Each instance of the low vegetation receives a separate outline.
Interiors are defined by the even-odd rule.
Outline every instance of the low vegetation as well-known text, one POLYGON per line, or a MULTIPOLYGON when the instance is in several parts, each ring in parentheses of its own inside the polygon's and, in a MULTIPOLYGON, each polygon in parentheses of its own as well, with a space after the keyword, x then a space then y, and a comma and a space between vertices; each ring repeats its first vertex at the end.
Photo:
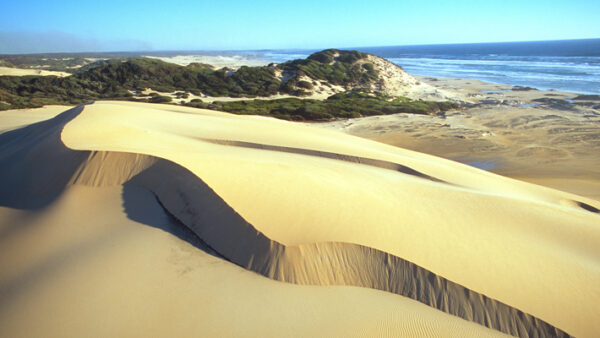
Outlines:
POLYGON ((93 60, 123 59, 135 57, 136 53, 126 52, 113 52, 109 53, 64 53, 20 54, 0 55, 0 65, 6 64, 12 67, 21 68, 27 68, 40 69, 73 73, 78 72, 82 67, 92 65, 98 61, 93 60))
POLYGON ((149 100, 148 98, 148 102, 153 103, 168 103, 172 101, 172 98, 169 96, 154 95, 156 96, 152 96, 149 100))
POLYGON ((401 113, 432 114, 458 108, 458 104, 447 102, 436 102, 416 100, 401 97, 395 98, 378 93, 370 93, 359 90, 336 94, 323 101, 310 99, 288 98, 272 100, 264 100, 260 99, 222 102, 205 103, 197 99, 183 105, 192 107, 224 111, 237 114, 270 116, 282 119, 301 121, 326 121, 338 118, 351 118, 376 115, 401 113))
POLYGON ((306 59, 300 59, 287 62, 277 66, 284 71, 295 73, 293 81, 305 75, 311 78, 325 81, 331 84, 345 86, 359 86, 378 80, 378 74, 371 63, 360 63, 356 61, 367 59, 367 54, 357 51, 344 51, 329 49, 311 55, 306 59))
POLYGON ((13 67, 15 66, 10 63, 10 62, 0 59, 0 67, 13 67))
MULTIPOLYGON (((218 102, 207 104, 195 99, 185 105, 196 107, 221 110, 239 114, 261 114, 291 120, 323 120, 404 112, 427 114, 454 108, 454 104, 408 100, 404 98, 394 98, 365 92, 359 89, 378 80, 378 73, 367 59, 367 54, 355 51, 342 51, 330 49, 313 54, 306 59, 290 61, 282 64, 259 67, 241 67, 235 71, 225 68, 215 70, 209 65, 198 63, 182 66, 155 59, 143 58, 106 60, 84 65, 71 76, 61 78, 54 76, 0 76, 0 110, 39 107, 50 104, 62 104, 73 105, 100 99, 131 100, 158 103, 169 103, 174 98, 153 93, 147 98, 135 97, 135 93, 140 93, 148 88, 160 92, 176 93, 173 97, 177 100, 188 99, 189 94, 243 98, 264 97, 282 93, 300 97, 308 95, 317 81, 330 85, 337 85, 353 90, 335 95, 324 101, 294 98, 278 100, 246 100, 234 102, 218 102), (284 83, 277 77, 280 73, 291 74, 284 83)), ((63 58, 62 65, 79 64, 78 58, 63 58)), ((14 60, 20 66, 28 61, 27 56, 20 56, 14 60)))
POLYGON ((61 57, 54 55, 4 55, 0 57, 0 66, 5 65, 20 68, 26 68, 50 70, 55 71, 72 72, 77 68, 89 63, 91 62, 82 57, 61 57))

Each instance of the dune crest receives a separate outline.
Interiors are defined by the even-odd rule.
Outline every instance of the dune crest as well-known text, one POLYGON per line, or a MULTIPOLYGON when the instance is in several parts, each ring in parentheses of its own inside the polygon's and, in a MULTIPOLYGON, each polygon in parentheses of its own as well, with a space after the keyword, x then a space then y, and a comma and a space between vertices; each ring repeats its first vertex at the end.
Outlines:
POLYGON ((50 205, 70 184, 100 187, 131 185, 150 190, 164 209, 227 260, 276 280, 300 284, 361 286, 400 294, 451 314, 509 334, 524 336, 547 336, 588 335, 596 330, 592 311, 597 294, 590 286, 598 282, 598 215, 588 209, 600 207, 594 201, 507 179, 432 157, 342 135, 263 118, 241 117, 169 106, 101 102, 69 110, 53 119, 0 135, 3 146, 0 150, 1 176, 9 188, 0 194, 1 205, 21 209, 35 209, 50 205), (437 244, 439 250, 463 246, 459 243, 439 244, 447 241, 446 232, 435 231, 451 225, 449 231, 461 233, 465 242, 495 234, 485 251, 475 244, 483 257, 473 257, 469 248, 451 250, 445 258, 432 254, 437 244), (399 188, 425 204, 437 202, 448 222, 440 225, 435 212, 427 219, 418 219, 401 205, 408 201, 396 193, 399 188), (350 221, 342 215, 347 208, 356 208, 354 194, 360 195, 369 215, 350 221), (324 199, 335 195, 348 205, 324 205, 321 199, 311 197, 320 183, 324 199), (475 270, 492 262, 501 274, 513 271, 507 278, 513 282, 495 281, 493 270, 475 270), (567 255, 555 262, 531 263, 557 250, 563 250, 567 255), (503 222, 512 239, 508 241, 493 227, 503 222), (583 299, 571 292, 565 285, 590 291, 583 299), (533 238, 539 238, 529 251, 517 248, 533 238), (534 220, 549 223, 537 228, 521 228, 534 220), (389 196, 398 211, 394 211, 379 200, 389 196), (535 271, 548 269, 548 281, 540 280, 535 271), (545 309, 544 304, 560 304, 561 310, 545 309), (272 197, 265 196, 259 184, 274 193, 272 197), (571 227, 562 230, 561 222, 571 219, 571 227), (298 208, 289 208, 289 198, 298 201, 298 208), (491 211, 499 221, 490 221, 485 213, 491 211), (288 179, 288 186, 277 185, 281 177, 288 179), (471 212, 466 214, 452 212, 452 207, 471 212), (563 276, 567 279, 561 285, 553 276, 563 276), (558 233, 558 237, 550 231, 539 233, 546 226, 558 233), (543 294, 553 286, 561 292, 543 294), (502 268, 508 261, 518 266, 502 268), (342 171, 346 180, 335 180, 342 171), (421 229, 408 231, 405 224, 421 229), (455 227, 453 222, 466 224, 463 228, 455 227), (309 169, 312 176, 300 176, 309 169), (456 272, 458 262, 465 266, 456 272), (505 254, 493 261, 487 259, 505 254), (370 190, 378 194, 365 195, 370 190), (562 234, 572 232, 566 239, 562 234))

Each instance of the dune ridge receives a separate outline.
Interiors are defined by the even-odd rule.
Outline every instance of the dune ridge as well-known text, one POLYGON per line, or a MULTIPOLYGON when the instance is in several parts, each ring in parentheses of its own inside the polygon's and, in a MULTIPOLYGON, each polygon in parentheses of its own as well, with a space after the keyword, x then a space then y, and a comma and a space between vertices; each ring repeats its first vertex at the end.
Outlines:
MULTIPOLYGON (((446 312, 506 333, 522 336, 569 336, 565 332, 535 317, 443 278, 415 264, 383 251, 356 244, 335 242, 285 245, 269 238, 249 223, 194 173, 174 162, 145 154, 108 151, 91 151, 71 150, 62 143, 59 136, 64 126, 85 108, 78 107, 49 120, 1 135, 4 146, 0 158, 4 183, 12 182, 12 189, 4 190, 0 197, 1 203, 21 208, 37 208, 40 204, 27 204, 33 197, 45 196, 47 204, 69 185, 107 186, 127 184, 138 185, 151 190, 164 208, 172 215, 187 226, 211 247, 230 261, 273 279, 291 283, 317 285, 352 285, 372 288, 399 294, 416 300, 446 312), (33 177, 53 184, 32 184, 28 189, 18 190, 33 177), (39 161, 40 157, 53 160, 45 162, 48 166, 38 169, 32 162, 39 161), (25 181, 13 178, 22 177, 24 168, 32 168, 25 181), (8 163, 18 163, 17 167, 8 163)), ((320 152, 315 155, 332 156, 332 153, 320 152)), ((399 171, 407 173, 407 167, 400 165, 399 171)), ((249 146, 242 142, 231 146, 249 146)), ((426 175, 420 174, 420 178, 431 179, 426 175)))
POLYGON ((200 237, 214 250, 232 262, 270 278, 284 282, 313 285, 348 285, 366 287, 394 293, 411 298, 448 313, 508 334, 524 337, 569 337, 567 333, 535 317, 452 282, 406 260, 378 250, 355 244, 331 242, 289 246, 271 240, 246 221, 229 206, 208 186, 184 168, 168 162, 162 163, 137 176, 131 181, 152 189, 163 207, 200 237), (170 175, 177 177, 180 184, 155 183, 159 177, 165 177, 170 170, 170 175))
POLYGON ((396 171, 437 182, 442 182, 442 181, 406 166, 401 164, 388 161, 349 155, 317 150, 279 146, 239 141, 210 139, 203 139, 204 141, 222 145, 241 147, 265 150, 275 151, 314 156, 360 164, 396 171))

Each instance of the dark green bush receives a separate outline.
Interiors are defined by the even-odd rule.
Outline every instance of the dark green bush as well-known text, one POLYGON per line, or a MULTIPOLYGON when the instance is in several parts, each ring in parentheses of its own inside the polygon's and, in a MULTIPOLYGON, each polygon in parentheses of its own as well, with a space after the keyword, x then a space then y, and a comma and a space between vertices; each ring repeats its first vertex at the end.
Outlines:
POLYGON ((329 49, 331 50, 326 50, 319 52, 313 54, 308 57, 309 60, 312 60, 317 61, 321 63, 325 63, 328 64, 334 61, 334 57, 333 56, 335 52, 336 51, 329 49))
POLYGON ((162 96, 158 95, 160 96, 155 96, 151 97, 148 101, 151 103, 167 103, 172 101, 172 97, 168 96, 162 96))
POLYGON ((310 82, 304 81, 298 81, 296 85, 296 86, 300 88, 309 89, 309 90, 313 88, 313 86, 310 82))
POLYGON ((352 118, 364 116, 400 113, 432 114, 450 109, 458 108, 457 104, 446 102, 414 101, 407 98, 393 98, 377 93, 372 93, 361 90, 335 94, 323 101, 310 99, 289 98, 273 100, 263 100, 259 99, 227 102, 221 102, 217 101, 212 104, 206 104, 198 102, 185 103, 186 106, 211 109, 246 115, 266 115, 282 119, 293 120, 326 121, 337 118, 352 118))
MULTIPOLYGON (((314 79, 324 80, 333 84, 345 86, 362 84, 377 80, 379 76, 372 64, 366 63, 361 66, 355 62, 365 58, 367 54, 356 51, 349 51, 333 50, 332 49, 312 54, 307 59, 290 61, 276 66, 285 71, 296 72, 296 78, 306 75, 314 79)), ((289 93, 293 93, 293 89, 288 86, 283 86, 282 91, 289 93)))

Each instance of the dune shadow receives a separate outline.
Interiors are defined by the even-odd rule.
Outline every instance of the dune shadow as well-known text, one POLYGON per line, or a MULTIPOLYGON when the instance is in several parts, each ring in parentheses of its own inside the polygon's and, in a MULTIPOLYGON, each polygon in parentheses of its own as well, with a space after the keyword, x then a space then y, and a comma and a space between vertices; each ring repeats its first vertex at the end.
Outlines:
POLYGON ((123 185, 122 193, 123 207, 128 218, 139 223, 155 228, 159 229, 172 235, 215 257, 226 259, 220 255, 185 225, 180 222, 163 207, 152 191, 131 183, 127 183, 123 185))
POLYGON ((600 214, 600 209, 586 203, 585 203, 579 201, 575 201, 576 205, 583 209, 593 213, 600 214))
POLYGON ((370 166, 382 169, 390 170, 436 182, 448 183, 437 178, 433 177, 404 165, 398 163, 382 160, 356 156, 311 149, 280 146, 240 141, 210 139, 200 139, 215 144, 255 149, 272 151, 289 153, 324 158, 342 161, 370 166))
MULTIPOLYGON (((77 151, 66 148, 61 139, 61 133, 64 126, 80 114, 85 104, 68 110, 50 119, 32 124, 15 130, 0 134, 0 206, 10 208, 30 211, 42 209, 56 200, 66 188, 74 173, 84 162, 89 155, 90 151, 77 151)), ((14 223, 4 227, 0 233, 0 243, 26 229, 27 225, 14 223)))
POLYGON ((77 151, 66 148, 61 139, 61 133, 65 125, 79 115, 85 105, 81 105, 64 112, 53 118, 1 134, 0 139, 0 206, 17 209, 32 210, 40 209, 50 204, 62 193, 73 174, 89 155, 89 151, 77 151), (57 162, 61 165, 53 165, 57 162))
MULTIPOLYGON (((174 223, 187 228, 211 249, 230 262, 272 279, 284 282, 307 285, 341 285, 365 287, 395 293, 415 300, 445 312, 505 333, 519 336, 556 337, 567 337, 567 333, 538 318, 506 304, 446 279, 414 263, 380 250, 352 243, 334 242, 310 243, 294 246, 287 245, 271 239, 257 229, 224 200, 205 182, 188 169, 168 160, 160 160, 132 178, 130 183, 151 191, 168 214, 179 222, 174 223)), ((148 218, 152 216, 144 205, 139 205, 135 189, 128 188, 126 195, 128 213, 134 218, 163 229, 164 225, 159 225, 148 218)), ((168 226, 165 231, 174 231, 168 226)))

